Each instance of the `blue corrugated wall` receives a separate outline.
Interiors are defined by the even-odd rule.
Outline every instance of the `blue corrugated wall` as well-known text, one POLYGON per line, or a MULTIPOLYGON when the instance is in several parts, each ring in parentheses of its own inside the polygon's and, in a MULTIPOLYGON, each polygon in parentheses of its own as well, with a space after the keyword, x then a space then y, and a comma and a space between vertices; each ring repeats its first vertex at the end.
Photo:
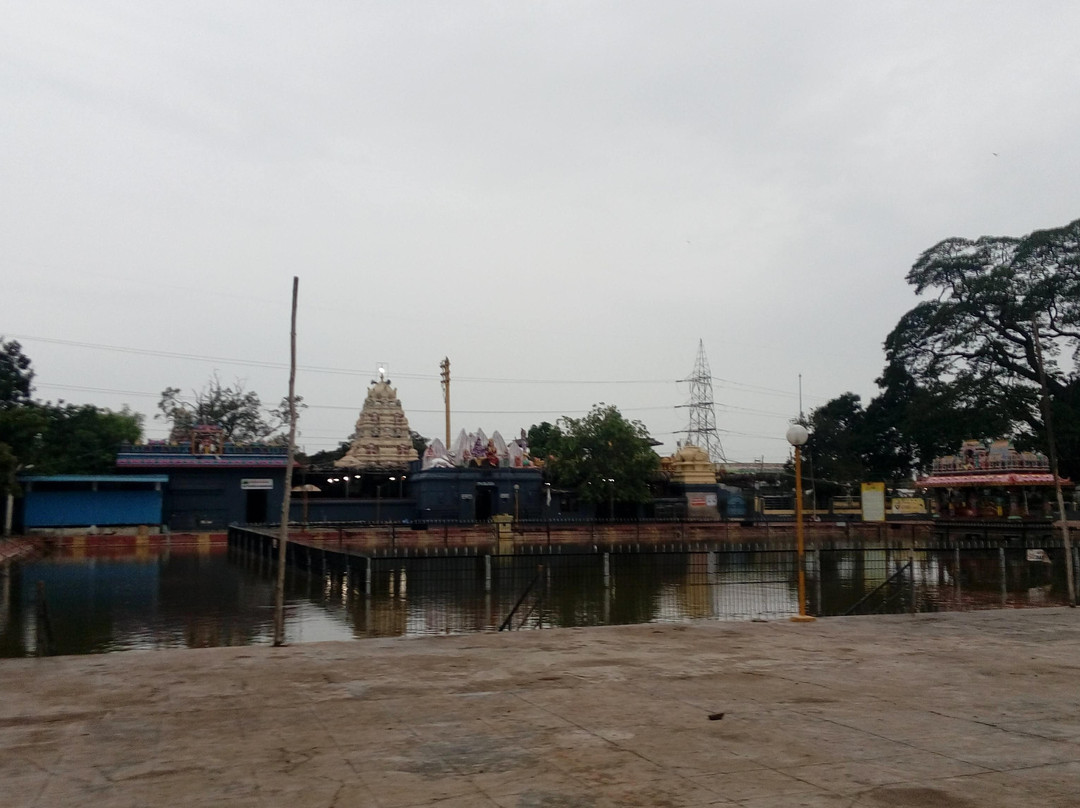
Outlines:
POLYGON ((121 525, 156 525, 162 522, 163 491, 151 489, 147 490, 83 491, 48 491, 36 490, 28 491, 25 498, 23 522, 25 528, 121 525))

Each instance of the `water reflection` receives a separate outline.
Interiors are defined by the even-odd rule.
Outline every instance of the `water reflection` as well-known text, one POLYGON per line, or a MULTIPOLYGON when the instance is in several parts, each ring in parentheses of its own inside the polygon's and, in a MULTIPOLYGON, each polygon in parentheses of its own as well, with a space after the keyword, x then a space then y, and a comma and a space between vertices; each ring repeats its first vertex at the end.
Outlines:
MULTIPOLYGON (((590 553, 506 557, 448 556, 435 558, 359 559, 344 569, 321 567, 310 572, 290 567, 286 575, 287 642, 492 631, 509 621, 511 627, 586 626, 694 619, 778 619, 796 613, 795 555, 787 550, 766 552, 590 553)), ((274 568, 265 556, 221 547, 203 547, 190 550, 51 557, 0 568, 0 656, 19 657, 44 652, 78 654, 125 650, 271 643, 273 634, 274 568), (51 649, 44 648, 37 611, 37 583, 43 584, 51 632, 51 649)), ((864 599, 870 605, 862 611, 922 611, 1064 603, 1064 567, 1051 550, 1044 560, 1030 560, 1024 550, 980 549, 919 551, 913 555, 906 550, 812 552, 807 559, 809 611, 820 615, 841 614, 864 599)))
MULTIPOLYGON (((246 645, 273 641, 273 581, 229 563, 225 547, 190 551, 94 556, 80 558, 59 556, 10 565, 0 573, 3 607, 0 617, 0 657, 32 656, 39 652, 37 584, 43 582, 54 653, 79 654, 157 648, 246 645)), ((293 596, 288 607, 297 620, 292 627, 296 640, 346 639, 350 634, 307 600, 293 596)))

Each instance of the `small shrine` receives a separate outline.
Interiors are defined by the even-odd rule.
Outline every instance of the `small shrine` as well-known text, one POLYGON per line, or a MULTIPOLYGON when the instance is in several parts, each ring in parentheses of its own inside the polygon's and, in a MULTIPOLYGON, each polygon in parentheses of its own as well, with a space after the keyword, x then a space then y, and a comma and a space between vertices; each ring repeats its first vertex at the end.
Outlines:
POLYGON ((347 453, 333 464, 337 467, 349 469, 393 471, 406 470, 410 462, 417 459, 417 453, 412 442, 409 425, 396 391, 385 376, 385 371, 380 368, 380 378, 371 384, 355 427, 353 439, 347 453))
POLYGON ((688 517, 702 519, 717 519, 721 515, 718 509, 719 499, 719 491, 716 467, 705 450, 697 446, 688 443, 680 446, 671 457, 662 459, 661 468, 675 488, 685 497, 686 511, 688 517))
POLYGON ((681 446, 667 462, 663 464, 670 473, 672 482, 684 484, 696 484, 715 485, 717 481, 716 466, 710 459, 708 453, 703 449, 691 444, 686 444, 681 446))
POLYGON ((962 443, 958 454, 934 458, 930 474, 916 481, 916 486, 931 495, 932 514, 937 517, 982 518, 1006 518, 1047 517, 1051 511, 1055 485, 1072 488, 1072 481, 1052 475, 1048 458, 1041 453, 1016 450, 1008 440, 995 440, 988 444, 975 440, 967 440, 962 443))

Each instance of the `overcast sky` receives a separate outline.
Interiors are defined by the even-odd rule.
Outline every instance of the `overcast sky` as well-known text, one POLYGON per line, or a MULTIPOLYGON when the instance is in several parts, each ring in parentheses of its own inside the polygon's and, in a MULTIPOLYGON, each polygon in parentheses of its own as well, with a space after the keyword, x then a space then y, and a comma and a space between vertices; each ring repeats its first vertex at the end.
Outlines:
POLYGON ((849 390, 870 400, 884 360, 881 342, 915 299, 903 277, 920 252, 948 236, 1020 235, 1080 218, 1080 4, 1073 2, 380 2, 9 2, 0 3, 0 335, 19 340, 35 365, 38 397, 144 411, 148 438, 164 438, 166 425, 151 418, 162 388, 198 389, 214 373, 276 402, 286 393, 291 278, 300 277, 298 392, 307 401, 298 442, 309 452, 334 446, 351 432, 375 367, 385 361, 413 428, 430 438, 444 434, 438 362, 452 360, 452 429, 517 430, 606 401, 644 423, 669 452, 687 424, 688 377, 702 339, 713 373, 717 425, 729 460, 784 460, 787 422, 798 413, 799 375, 805 411, 849 390))

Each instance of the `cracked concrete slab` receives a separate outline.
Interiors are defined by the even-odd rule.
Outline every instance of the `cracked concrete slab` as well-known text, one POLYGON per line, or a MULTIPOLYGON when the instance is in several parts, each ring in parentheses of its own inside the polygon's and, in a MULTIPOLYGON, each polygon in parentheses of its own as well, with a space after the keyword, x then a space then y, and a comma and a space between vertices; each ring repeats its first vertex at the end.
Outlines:
POLYGON ((18 808, 153 806, 283 806, 287 808, 371 808, 465 807, 563 808, 744 806, 1001 808, 1076 805, 1080 779, 1080 613, 1064 608, 833 619, 807 624, 702 622, 304 645, 159 651, 0 661, 0 768, 7 806, 18 808))

